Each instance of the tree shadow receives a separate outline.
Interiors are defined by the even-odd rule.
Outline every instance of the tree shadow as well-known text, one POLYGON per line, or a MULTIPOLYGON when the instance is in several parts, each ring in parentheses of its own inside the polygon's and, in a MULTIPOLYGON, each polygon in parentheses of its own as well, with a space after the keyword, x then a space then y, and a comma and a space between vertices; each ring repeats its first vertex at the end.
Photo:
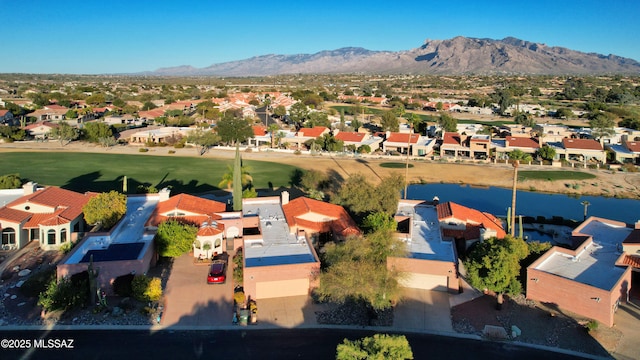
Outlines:
POLYGON ((382 180, 382 177, 370 166, 368 161, 364 159, 359 158, 355 160, 358 162, 364 165, 371 170, 376 177, 378 177, 379 180, 382 180))

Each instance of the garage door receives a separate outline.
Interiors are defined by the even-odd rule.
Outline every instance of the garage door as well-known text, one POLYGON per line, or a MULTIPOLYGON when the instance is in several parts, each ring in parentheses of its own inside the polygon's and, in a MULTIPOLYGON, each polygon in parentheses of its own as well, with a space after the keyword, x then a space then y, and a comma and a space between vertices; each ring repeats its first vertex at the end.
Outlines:
POLYGON ((260 282, 256 283, 256 298, 259 299, 290 296, 307 295, 309 290, 309 279, 295 279, 293 280, 287 280, 264 282, 260 282))
POLYGON ((401 281, 400 280, 400 285, 404 287, 421 289, 443 291, 448 291, 447 282, 447 276, 442 276, 425 274, 413 273, 405 273, 405 275, 401 281))

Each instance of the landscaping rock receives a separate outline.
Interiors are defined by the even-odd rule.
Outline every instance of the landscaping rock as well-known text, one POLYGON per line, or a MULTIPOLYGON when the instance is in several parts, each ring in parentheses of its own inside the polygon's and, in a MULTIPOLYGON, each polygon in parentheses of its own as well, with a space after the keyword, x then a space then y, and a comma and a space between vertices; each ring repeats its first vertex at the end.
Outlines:
POLYGON ((23 280, 21 280, 17 282, 15 286, 15 287, 19 288, 23 285, 25 281, 23 280))
POLYGON ((28 269, 24 269, 20 271, 19 270, 18 275, 19 277, 23 277, 28 276, 31 272, 32 271, 28 269))

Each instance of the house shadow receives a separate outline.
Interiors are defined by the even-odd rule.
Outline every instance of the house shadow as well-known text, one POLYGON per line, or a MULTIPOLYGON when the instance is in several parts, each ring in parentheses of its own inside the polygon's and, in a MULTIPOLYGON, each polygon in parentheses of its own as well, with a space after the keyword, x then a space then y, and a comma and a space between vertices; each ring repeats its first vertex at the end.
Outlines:
MULTIPOLYGON (((193 179, 187 182, 171 178, 168 172, 158 183, 154 185, 150 182, 144 182, 132 177, 127 177, 127 194, 133 194, 138 193, 140 188, 147 188, 154 186, 159 190, 167 187, 171 188, 173 193, 205 193, 220 190, 218 187, 193 179)), ((65 189, 82 193, 89 191, 99 192, 118 191, 124 191, 123 184, 124 176, 121 175, 112 179, 104 180, 99 180, 102 176, 101 171, 93 171, 70 179, 61 187, 65 189)))
POLYGON ((485 325, 502 326, 509 335, 512 331, 512 326, 517 326, 521 331, 521 335, 515 338, 514 340, 526 343, 560 348, 598 356, 609 357, 609 352, 595 339, 588 333, 583 325, 578 322, 578 318, 572 316, 558 307, 556 303, 530 303, 519 297, 514 299, 506 296, 501 310, 496 310, 496 297, 492 295, 485 295, 471 301, 456 306, 451 309, 454 329, 464 328, 464 332, 470 332, 481 335, 485 325))

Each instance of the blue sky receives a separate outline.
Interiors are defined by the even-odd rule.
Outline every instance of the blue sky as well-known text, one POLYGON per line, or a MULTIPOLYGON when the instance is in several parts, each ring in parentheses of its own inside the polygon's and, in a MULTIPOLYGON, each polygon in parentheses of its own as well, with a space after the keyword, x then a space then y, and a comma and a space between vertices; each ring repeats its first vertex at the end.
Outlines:
POLYGON ((158 0, 101 1, 87 0, 0 0, 0 12, 2 16, 0 73, 54 73, 93 74, 138 72, 173 66, 190 65, 197 67, 269 54, 287 54, 310 53, 350 46, 361 47, 371 50, 407 50, 421 46, 426 39, 442 40, 460 36, 499 39, 509 36, 553 46, 560 46, 580 51, 619 55, 640 61, 640 0, 613 0, 609 2, 589 0, 521 1, 449 1, 333 1, 256 1, 186 0, 180 1, 158 0))

